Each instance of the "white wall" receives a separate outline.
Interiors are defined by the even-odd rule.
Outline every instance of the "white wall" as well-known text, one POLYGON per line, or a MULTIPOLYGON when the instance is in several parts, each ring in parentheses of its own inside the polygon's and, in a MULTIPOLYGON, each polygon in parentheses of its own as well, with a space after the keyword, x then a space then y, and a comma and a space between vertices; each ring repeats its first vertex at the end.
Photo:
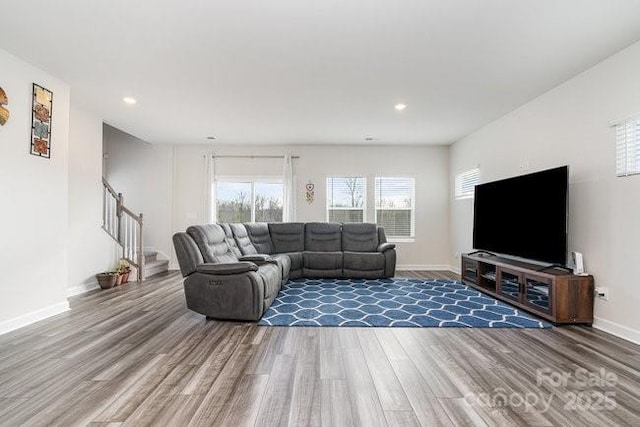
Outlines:
POLYGON ((28 323, 34 319, 65 310, 67 306, 65 293, 68 281, 68 161, 70 89, 65 83, 5 52, 0 49, 0 84, 8 94, 11 117, 8 123, 0 128, 0 193, 2 197, 0 216, 2 235, 0 242, 0 333, 28 323), (53 92, 52 140, 51 159, 45 159, 30 155, 31 110, 32 86, 34 81, 53 92))
POLYGON ((69 168, 69 192, 68 197, 69 219, 69 265, 68 294, 72 295, 97 287, 95 274, 102 271, 113 270, 121 254, 121 247, 101 229, 102 219, 102 140, 103 126, 102 121, 90 113, 71 104, 70 117, 69 168))
POLYGON ((166 257, 170 257, 173 250, 170 235, 171 230, 172 194, 172 176, 173 162, 172 145, 149 144, 105 124, 103 132, 105 161, 105 176, 115 191, 123 193, 125 206, 133 211, 144 215, 144 230, 143 235, 145 248, 157 250, 166 257))
MULTIPOLYGON (((334 175, 360 175, 368 177, 368 192, 367 221, 374 221, 373 190, 372 180, 377 175, 407 175, 416 177, 416 242, 398 243, 398 264, 404 266, 430 268, 447 268, 449 248, 448 147, 327 146, 252 146, 204 145, 149 145, 110 129, 105 134, 108 178, 133 206, 145 214, 146 222, 149 226, 145 235, 146 245, 164 253, 171 258, 173 269, 177 266, 170 236, 177 231, 183 231, 190 225, 207 222, 205 204, 206 170, 205 155, 212 153, 219 155, 283 155, 289 153, 301 157, 293 161, 296 178, 296 209, 298 221, 326 221, 326 177, 334 175), (310 181, 315 184, 315 201, 309 205, 304 198, 305 185, 310 181)), ((216 159, 216 175, 247 176, 282 174, 282 160, 255 159, 216 159)))
MULTIPOLYGON (((596 300, 595 313, 597 326, 640 342, 640 316, 636 313, 640 302, 640 289, 638 285, 638 257, 640 250, 640 176, 617 178, 615 168, 615 144, 613 131, 609 126, 610 121, 640 112, 640 43, 636 43, 599 64, 453 145, 450 156, 451 183, 456 173, 479 165, 483 182, 566 164, 570 165, 570 190, 569 250, 584 252, 586 270, 595 276, 596 286, 610 287, 610 301, 596 300)), ((472 200, 453 200, 453 188, 450 186, 451 212, 451 264, 458 265, 460 261, 456 255, 470 250, 472 239, 472 200)))

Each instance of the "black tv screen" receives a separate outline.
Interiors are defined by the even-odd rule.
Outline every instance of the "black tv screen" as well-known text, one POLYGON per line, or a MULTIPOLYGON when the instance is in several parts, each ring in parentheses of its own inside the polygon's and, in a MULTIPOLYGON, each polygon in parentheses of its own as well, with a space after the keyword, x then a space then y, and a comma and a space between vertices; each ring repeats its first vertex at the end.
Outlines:
POLYGON ((482 184, 475 186, 473 245, 475 249, 553 264, 566 265, 567 255, 568 166, 556 168, 502 180, 482 184))

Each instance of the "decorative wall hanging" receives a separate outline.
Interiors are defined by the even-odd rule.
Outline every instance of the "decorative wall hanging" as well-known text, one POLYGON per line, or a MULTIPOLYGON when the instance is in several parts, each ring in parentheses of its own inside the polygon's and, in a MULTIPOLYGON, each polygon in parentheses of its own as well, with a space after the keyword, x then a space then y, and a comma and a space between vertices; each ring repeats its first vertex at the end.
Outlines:
POLYGON ((306 190, 305 199, 309 204, 313 203, 315 195, 314 190, 315 186, 313 183, 309 182, 306 186, 306 190))
POLYGON ((10 116, 9 110, 4 106, 8 105, 8 98, 5 92, 1 86, 0 88, 0 125, 3 126, 6 124, 10 116))
POLYGON ((30 148, 30 154, 50 159, 51 141, 52 102, 53 98, 52 92, 34 83, 33 88, 32 115, 32 130, 30 148))

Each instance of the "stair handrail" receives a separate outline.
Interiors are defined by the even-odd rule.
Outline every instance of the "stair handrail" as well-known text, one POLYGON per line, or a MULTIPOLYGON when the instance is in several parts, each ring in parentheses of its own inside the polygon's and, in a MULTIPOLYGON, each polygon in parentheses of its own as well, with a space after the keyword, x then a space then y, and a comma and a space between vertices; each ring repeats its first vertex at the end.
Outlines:
POLYGON ((103 223, 102 227, 116 242, 122 246, 123 251, 122 258, 135 267, 137 271, 137 276, 140 281, 144 279, 144 272, 143 231, 144 217, 142 213, 136 214, 124 205, 124 198, 122 194, 115 191, 105 178, 102 178, 103 188, 103 223))

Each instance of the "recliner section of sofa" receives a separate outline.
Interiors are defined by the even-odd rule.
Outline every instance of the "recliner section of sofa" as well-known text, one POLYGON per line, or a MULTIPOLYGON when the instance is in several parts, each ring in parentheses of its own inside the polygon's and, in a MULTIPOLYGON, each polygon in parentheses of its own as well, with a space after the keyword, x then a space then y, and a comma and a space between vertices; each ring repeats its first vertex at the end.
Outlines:
POLYGON ((349 223, 343 225, 342 234, 342 245, 344 256, 344 276, 348 278, 372 278, 385 277, 386 258, 384 253, 380 251, 378 232, 376 224, 362 223, 349 223))
POLYGON ((343 259, 341 229, 341 224, 337 223, 322 223, 312 222, 305 225, 305 250, 303 253, 303 277, 332 278, 343 277, 343 259))
POLYGON ((185 233, 176 233, 172 238, 184 280, 185 295, 188 308, 212 318, 242 320, 258 320, 274 300, 281 286, 290 278, 303 277, 326 278, 375 278, 392 277, 395 273, 396 253, 394 244, 387 243, 384 229, 374 224, 348 223, 299 223, 209 224, 189 227, 185 233))
POLYGON ((238 257, 225 231, 226 227, 216 224, 189 227, 185 233, 176 233, 173 237, 174 246, 184 280, 185 297, 188 308, 208 317, 222 319, 245 320, 258 320, 274 300, 282 284, 282 273, 279 265, 268 256, 261 256, 259 260, 256 254, 245 256, 251 260, 243 260, 244 256, 238 257))

